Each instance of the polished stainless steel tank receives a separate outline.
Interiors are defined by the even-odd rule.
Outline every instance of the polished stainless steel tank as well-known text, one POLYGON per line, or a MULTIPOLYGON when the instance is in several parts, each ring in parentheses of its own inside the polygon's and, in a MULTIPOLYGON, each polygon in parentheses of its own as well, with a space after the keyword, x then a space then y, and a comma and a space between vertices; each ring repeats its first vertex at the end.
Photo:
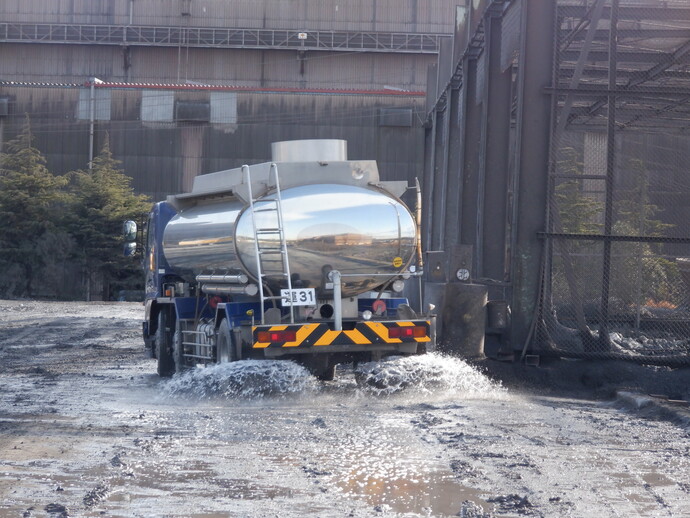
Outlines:
POLYGON ((246 204, 234 198, 214 202, 196 205, 182 211, 172 218, 164 230, 163 249, 167 262, 176 272, 190 281, 194 280, 196 275, 204 273, 230 273, 242 271, 235 248, 234 232, 235 222, 246 204))
MULTIPOLYGON (((413 258, 416 247, 416 226, 412 214, 399 200, 377 189, 335 184, 319 184, 294 187, 281 192, 285 234, 293 283, 301 280, 301 286, 320 288, 326 269, 337 269, 344 275, 343 296, 354 296, 386 282, 387 278, 379 275, 396 276, 413 258)), ((164 253, 169 264, 177 271, 190 278, 202 273, 244 271, 253 278, 257 276, 254 234, 250 211, 240 201, 226 201, 189 208, 173 218, 166 228, 164 236, 164 253)), ((275 227, 274 212, 259 212, 268 202, 257 201, 254 206, 257 228, 275 227)), ((268 283, 276 290, 285 279, 270 273, 282 270, 279 264, 270 265, 271 259, 263 259, 262 269, 269 274, 268 283)), ((261 248, 277 248, 280 243, 276 234, 262 236, 261 248)))
MULTIPOLYGON (((388 274, 393 277, 414 257, 416 242, 416 227, 413 217, 402 203, 380 191, 354 186, 330 184, 317 184, 297 187, 284 191, 282 201, 285 234, 293 283, 298 279, 307 287, 320 287, 324 270, 335 269, 346 275, 357 274, 357 277, 344 277, 343 295, 355 295, 371 289, 388 280, 371 274, 388 274)), ((251 213, 245 210, 238 219, 235 232, 237 254, 246 270, 254 275, 256 271, 256 261, 251 213)), ((257 227, 271 226, 272 212, 256 212, 257 227)), ((277 236, 269 235, 262 247, 277 247, 279 243, 277 236)), ((276 265, 271 271, 279 270, 280 266, 276 265)), ((255 208, 260 209, 263 203, 258 203, 255 208)))
MULTIPOLYGON (((402 272, 413 260, 417 244, 417 227, 413 215, 391 190, 405 191, 405 182, 380 183, 375 161, 347 161, 345 141, 311 141, 273 143, 274 160, 281 159, 276 169, 280 172, 283 224, 293 286, 321 288, 328 270, 339 270, 343 276, 343 296, 353 296, 381 285, 402 272)), ((278 226, 276 212, 271 210, 275 205, 262 199, 276 197, 271 187, 270 164, 266 163, 242 169, 227 170, 196 178, 192 193, 169 198, 179 211, 164 230, 163 248, 167 261, 176 272, 191 281, 199 274, 245 273, 256 280, 257 267, 254 225, 249 207, 246 172, 250 169, 253 188, 258 200, 254 202, 255 228, 274 228, 278 226)), ((284 285, 280 255, 266 256, 260 262, 266 281, 274 290, 284 285)), ((277 233, 260 234, 260 249, 279 249, 280 241, 277 233)))

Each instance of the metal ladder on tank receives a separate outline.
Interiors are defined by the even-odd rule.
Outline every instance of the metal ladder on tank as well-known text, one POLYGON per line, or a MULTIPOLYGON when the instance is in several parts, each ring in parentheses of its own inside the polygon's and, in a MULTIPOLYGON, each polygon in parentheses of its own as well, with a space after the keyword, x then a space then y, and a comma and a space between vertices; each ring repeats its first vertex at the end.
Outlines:
MULTIPOLYGON (((287 289, 292 293, 292 284, 282 209, 282 199, 277 164, 271 162, 266 189, 270 191, 272 186, 276 189, 272 195, 255 199, 253 194, 250 168, 246 165, 242 165, 243 178, 248 190, 249 205, 253 230, 256 262, 261 312, 261 323, 264 324, 265 316, 265 302, 282 300, 281 295, 266 294, 264 279, 269 276, 280 276, 286 280, 287 289), (267 227, 257 227, 257 213, 273 213, 275 224, 267 227), (262 236, 278 236, 279 247, 271 246, 262 246, 262 236), (279 270, 267 268, 265 258, 278 256, 281 266, 279 270), (254 205, 258 202, 262 205, 258 208, 254 205)), ((290 304, 290 323, 294 323, 294 306, 290 304)))

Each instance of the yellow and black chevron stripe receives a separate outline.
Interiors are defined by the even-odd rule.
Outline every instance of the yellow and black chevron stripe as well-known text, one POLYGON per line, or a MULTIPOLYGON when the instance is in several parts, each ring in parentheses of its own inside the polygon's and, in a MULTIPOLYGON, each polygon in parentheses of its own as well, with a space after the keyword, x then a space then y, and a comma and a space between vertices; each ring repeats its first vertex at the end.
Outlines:
POLYGON ((298 347, 316 347, 336 345, 361 345, 384 344, 398 344, 406 342, 430 342, 430 321, 395 321, 391 322, 373 321, 362 321, 356 323, 352 330, 332 331, 326 323, 314 323, 267 326, 256 326, 252 327, 253 335, 253 348, 258 349, 279 347, 283 348, 298 347), (407 326, 424 327, 425 331, 424 335, 405 340, 389 337, 389 329, 395 327, 409 327, 407 326), (295 333, 295 341, 271 342, 261 342, 258 338, 258 333, 266 331, 291 331, 295 333))

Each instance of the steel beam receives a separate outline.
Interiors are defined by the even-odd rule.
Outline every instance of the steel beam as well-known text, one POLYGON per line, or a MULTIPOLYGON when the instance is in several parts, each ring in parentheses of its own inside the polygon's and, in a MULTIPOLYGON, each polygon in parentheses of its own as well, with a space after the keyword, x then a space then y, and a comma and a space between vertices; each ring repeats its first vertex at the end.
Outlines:
POLYGON ((431 214, 431 250, 445 250, 444 236, 446 213, 445 209, 448 170, 447 166, 449 149, 448 138, 450 119, 448 106, 446 102, 443 110, 436 110, 436 121, 433 129, 435 133, 434 150, 434 167, 432 171, 434 178, 434 188, 432 194, 430 210, 431 214))
POLYGON ((424 250, 435 250, 432 246, 432 229, 434 223, 432 219, 432 194, 434 190, 435 184, 436 144, 436 111, 433 109, 429 116, 429 126, 425 134, 424 174, 422 180, 422 188, 423 198, 422 207, 423 211, 422 230, 422 244, 424 250))
MULTIPOLYGON (((605 0, 597 0, 593 8, 585 41, 576 64, 570 83, 570 90, 576 90, 578 86, 582 76, 594 36, 596 32, 603 9, 605 0)), ((560 136, 562 135, 568 121, 574 100, 573 95, 569 93, 560 112, 558 121, 553 138, 557 146, 560 141, 560 136)))
MULTIPOLYGON (((652 64, 667 63, 672 53, 637 50, 628 50, 626 51, 620 50, 618 58, 619 63, 635 63, 652 64)), ((588 62, 606 64, 608 63, 608 51, 596 49, 589 51, 588 62)), ((580 53, 580 49, 569 49, 561 52, 561 60, 564 62, 575 62, 579 59, 580 53)), ((686 58, 678 60, 682 64, 687 64, 690 60, 686 58)))
MULTIPOLYGON (((662 28, 652 29, 648 28, 632 29, 620 29, 618 32, 619 41, 632 39, 636 41, 654 39, 685 39, 690 38, 690 28, 670 28, 662 28)), ((609 41, 609 33, 608 29, 596 29, 593 40, 598 42, 605 43, 609 41)), ((569 38, 568 42, 582 41, 585 36, 581 30, 577 34, 573 35, 569 38)), ((569 31, 561 31, 564 36, 571 33, 569 31)))
MULTIPOLYGON (((608 109, 607 132, 607 162, 604 216, 604 235, 611 235, 613 226, 614 206, 614 183, 616 167, 615 145, 616 125, 616 108, 617 98, 615 93, 617 76, 617 35, 619 0, 611 0, 609 54, 609 89, 611 93, 607 96, 608 109)), ((610 347, 610 339, 608 334, 609 316, 609 301, 611 278, 611 255, 612 243, 610 239, 605 239, 603 245, 603 266, 598 349, 607 351, 610 347)), ((585 343, 585 352, 589 344, 585 343)))
MULTIPOLYGON (((463 64, 463 74, 466 91, 464 115, 464 133, 463 137, 464 157, 462 171, 462 188, 460 230, 460 244, 465 245, 475 246, 476 240, 478 220, 478 207, 479 171, 480 167, 479 156, 482 151, 481 141, 481 110, 476 101, 477 91, 477 75, 484 72, 477 69, 477 59, 466 57, 463 64)), ((478 271, 479 266, 476 261, 476 253, 471 267, 473 272, 478 271)))
POLYGON ((445 229, 445 247, 449 250, 453 250, 455 246, 459 244, 460 226, 460 207, 463 187, 462 176, 462 164, 464 153, 462 142, 464 130, 463 126, 464 118, 463 114, 464 108, 465 87, 456 85, 449 90, 448 101, 449 123, 447 169, 448 174, 446 194, 445 229))
MULTIPOLYGON (((674 51, 671 55, 667 55, 666 60, 658 64, 636 77, 630 79, 626 86, 632 88, 645 82, 653 80, 657 78, 670 67, 679 62, 680 59, 690 53, 690 39, 674 51)), ((613 26, 610 32, 614 31, 613 26)))
MULTIPOLYGON (((623 6, 619 8, 619 19, 624 20, 635 20, 640 21, 644 20, 657 21, 690 21, 690 8, 670 7, 662 4, 657 7, 653 5, 635 6, 623 6)), ((581 5, 559 5, 557 11, 557 15, 562 18, 583 18, 587 13, 588 7, 581 5)), ((608 5, 603 12, 603 16, 606 20, 611 18, 611 9, 608 5)))
POLYGON ((511 341, 515 349, 521 349, 528 338, 539 300, 540 276, 543 246, 537 234, 546 228, 546 212, 549 163, 549 141, 551 125, 551 98, 543 91, 551 84, 554 49, 556 2, 537 0, 525 0, 523 4, 520 60, 518 66, 517 131, 514 163, 517 168, 516 188, 513 219, 516 229, 512 252, 512 275, 513 279, 511 341))
POLYGON ((555 88, 547 87, 546 91, 554 92, 560 94, 573 94, 579 97, 604 97, 613 94, 621 98, 629 97, 638 98, 646 96, 651 97, 680 96, 684 96, 690 93, 690 87, 684 86, 658 86, 646 87, 638 86, 633 88, 629 88, 618 86, 610 89, 608 85, 602 84, 586 84, 574 89, 564 86, 559 86, 555 88))
POLYGON ((482 269, 476 273, 484 280, 500 284, 508 279, 508 266, 506 262, 506 252, 508 225, 508 196, 510 177, 508 148, 510 140, 512 70, 501 71, 501 38, 502 19, 497 16, 488 20, 486 24, 486 40, 488 55, 485 64, 485 95, 484 148, 482 153, 484 157, 484 191, 483 196, 481 240, 476 243, 479 250, 478 261, 482 269))
POLYGON ((675 244, 686 244, 690 243, 690 237, 675 237, 653 236, 626 235, 610 234, 609 235, 597 234, 563 233, 549 232, 540 232, 538 237, 571 240, 596 241, 627 242, 656 243, 675 244))
MULTIPOLYGON (((677 64, 681 64, 681 60, 687 60, 688 54, 690 54, 690 41, 688 41, 671 54, 664 54, 662 59, 656 59, 656 64, 651 68, 645 71, 633 75, 625 86, 621 88, 616 85, 609 82, 607 95, 610 96, 619 92, 623 92, 628 90, 632 90, 632 94, 638 95, 642 92, 637 88, 640 85, 658 78, 670 67, 677 64)), ((590 106, 588 110, 589 115, 593 115, 607 104, 607 99, 601 98, 590 106)), ((658 94, 662 92, 659 88, 651 87, 652 91, 658 94)), ((618 52, 614 58, 617 64, 621 56, 618 52)), ((611 59, 609 59, 609 72, 610 70, 610 63, 611 59)), ((611 33, 614 32, 612 28, 611 33)))

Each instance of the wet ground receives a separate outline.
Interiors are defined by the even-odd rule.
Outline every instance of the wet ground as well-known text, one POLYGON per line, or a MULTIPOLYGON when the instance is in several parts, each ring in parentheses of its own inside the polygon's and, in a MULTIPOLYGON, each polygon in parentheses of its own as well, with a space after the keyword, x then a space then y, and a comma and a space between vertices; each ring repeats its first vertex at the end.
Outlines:
MULTIPOLYGON (((134 303, 78 304, 0 301, 0 516, 240 517, 502 516, 612 516, 675 517, 690 516, 690 429, 684 420, 670 420, 655 412, 641 412, 628 400, 612 397, 619 379, 610 375, 605 383, 595 383, 572 367, 547 388, 549 367, 535 370, 518 383, 514 368, 496 368, 492 378, 456 358, 434 355, 341 369, 335 382, 318 382, 298 366, 287 362, 242 362, 197 370, 162 382, 155 374, 155 360, 145 359, 140 339, 141 306, 134 303)), ((676 387, 682 396, 689 388, 676 387)))

